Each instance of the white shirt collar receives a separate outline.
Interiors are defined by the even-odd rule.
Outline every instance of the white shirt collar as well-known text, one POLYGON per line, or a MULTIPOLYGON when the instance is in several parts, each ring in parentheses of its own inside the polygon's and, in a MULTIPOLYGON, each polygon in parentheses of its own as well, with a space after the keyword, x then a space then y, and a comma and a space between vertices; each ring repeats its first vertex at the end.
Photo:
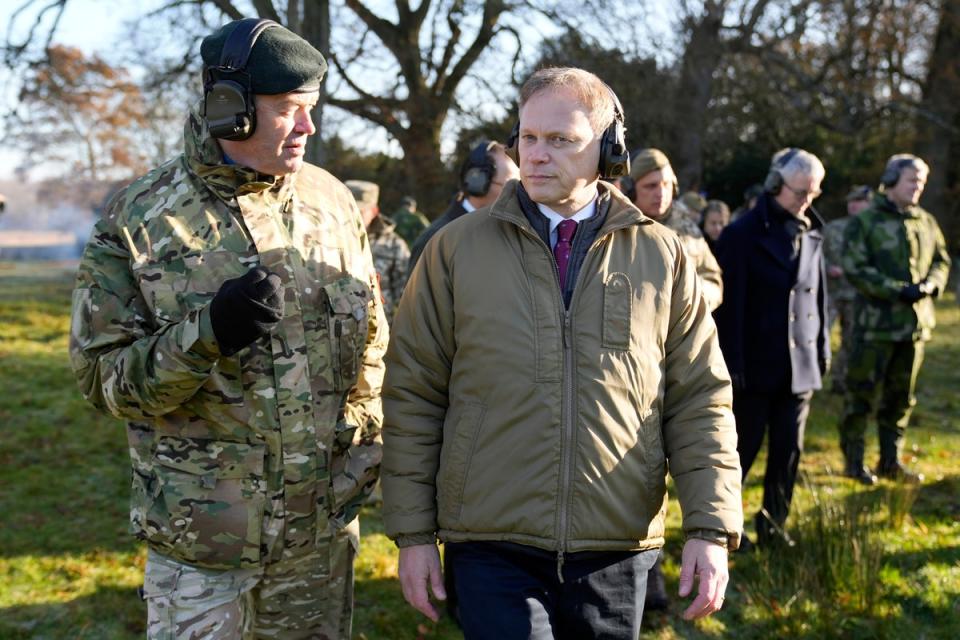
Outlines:
POLYGON ((464 210, 469 213, 476 210, 476 207, 473 206, 468 197, 464 197, 461 201, 461 205, 464 210))
POLYGON ((579 223, 591 217, 596 213, 597 203, 597 197, 596 197, 580 210, 568 218, 561 215, 543 204, 536 203, 539 210, 549 221, 550 225, 550 231, 549 235, 551 248, 556 244, 557 236, 556 230, 560 222, 569 219, 573 220, 579 223))

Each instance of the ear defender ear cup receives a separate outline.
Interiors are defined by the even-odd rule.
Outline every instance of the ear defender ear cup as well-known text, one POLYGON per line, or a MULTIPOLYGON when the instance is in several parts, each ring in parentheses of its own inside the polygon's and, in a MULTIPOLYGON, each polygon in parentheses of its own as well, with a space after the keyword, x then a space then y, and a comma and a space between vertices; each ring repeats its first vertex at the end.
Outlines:
POLYGON ((625 140, 625 134, 624 113, 619 100, 611 88, 607 86, 614 104, 614 119, 601 136, 600 156, 598 169, 601 177, 607 179, 617 178, 630 174, 630 159, 625 140))
POLYGON ((896 185, 904 168, 912 166, 914 161, 911 159, 902 159, 885 168, 884 172, 881 177, 880 181, 883 186, 890 189, 896 185))
POLYGON ((519 120, 514 125, 505 143, 505 154, 519 166, 518 146, 519 138, 519 120))
POLYGON ((249 18, 241 21, 230 34, 223 46, 218 66, 204 69, 204 91, 203 114, 210 132, 214 138, 237 141, 245 140, 252 136, 256 127, 255 105, 249 76, 244 70, 256 40, 265 29, 281 26, 272 20, 249 18))
POLYGON ((484 197, 489 191, 496 171, 496 167, 489 154, 494 142, 485 140, 474 147, 461 168, 461 187, 469 196, 484 197))

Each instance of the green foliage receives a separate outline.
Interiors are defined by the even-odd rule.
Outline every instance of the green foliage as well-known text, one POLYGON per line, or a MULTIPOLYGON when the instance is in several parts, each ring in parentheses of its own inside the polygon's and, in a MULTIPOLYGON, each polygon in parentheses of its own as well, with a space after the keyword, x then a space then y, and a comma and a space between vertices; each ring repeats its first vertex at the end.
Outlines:
MULTIPOLYGON (((926 474, 928 481, 916 490, 885 482, 869 490, 840 476, 841 460, 834 430, 842 399, 822 392, 815 397, 802 467, 804 474, 788 527, 797 547, 734 555, 726 605, 718 615, 704 621, 686 622, 679 617, 687 603, 674 599, 668 612, 646 615, 644 638, 744 638, 960 638, 960 464, 956 364, 960 359, 960 309, 952 296, 938 303, 939 326, 928 349, 919 389, 919 403, 908 435, 910 464, 926 474)), ((144 637, 145 608, 137 594, 146 553, 126 532, 129 472, 122 424, 97 413, 79 398, 66 358, 71 277, 61 267, 0 265, 0 493, 0 639, 131 639, 144 637)), ((397 550, 383 534, 378 507, 367 506, 361 516, 363 541, 356 567, 354 638, 394 640, 453 639, 461 637, 448 618, 434 625, 405 605, 396 576, 397 550)), ((665 568, 670 592, 676 593, 682 542, 678 507, 671 503, 665 568)), ((747 480, 744 497, 748 519, 761 503, 763 458, 759 459, 747 480)), ((875 457, 875 433, 870 433, 867 451, 875 457)))

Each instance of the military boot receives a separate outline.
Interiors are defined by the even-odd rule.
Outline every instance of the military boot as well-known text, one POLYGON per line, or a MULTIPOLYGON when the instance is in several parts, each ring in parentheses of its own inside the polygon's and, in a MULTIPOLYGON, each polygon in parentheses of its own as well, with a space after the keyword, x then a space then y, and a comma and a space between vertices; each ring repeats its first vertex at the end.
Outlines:
POLYGON ((843 450, 845 461, 844 475, 855 480, 867 486, 875 485, 877 481, 877 477, 864 464, 864 444, 862 440, 860 441, 849 441, 844 443, 843 450))
POLYGON ((894 429, 886 429, 882 428, 879 431, 880 459, 877 469, 877 476, 909 484, 921 484, 925 477, 921 474, 905 468, 899 460, 903 442, 903 434, 894 429))

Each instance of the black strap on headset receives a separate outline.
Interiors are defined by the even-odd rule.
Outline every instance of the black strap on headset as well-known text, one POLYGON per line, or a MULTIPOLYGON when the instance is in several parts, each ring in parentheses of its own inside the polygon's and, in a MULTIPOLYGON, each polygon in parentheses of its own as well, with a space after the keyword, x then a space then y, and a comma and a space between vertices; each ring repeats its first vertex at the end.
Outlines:
POLYGON ((223 46, 218 69, 225 72, 232 72, 241 70, 245 68, 255 42, 262 32, 268 28, 281 26, 276 22, 268 19, 247 18, 241 21, 230 34, 223 46))

